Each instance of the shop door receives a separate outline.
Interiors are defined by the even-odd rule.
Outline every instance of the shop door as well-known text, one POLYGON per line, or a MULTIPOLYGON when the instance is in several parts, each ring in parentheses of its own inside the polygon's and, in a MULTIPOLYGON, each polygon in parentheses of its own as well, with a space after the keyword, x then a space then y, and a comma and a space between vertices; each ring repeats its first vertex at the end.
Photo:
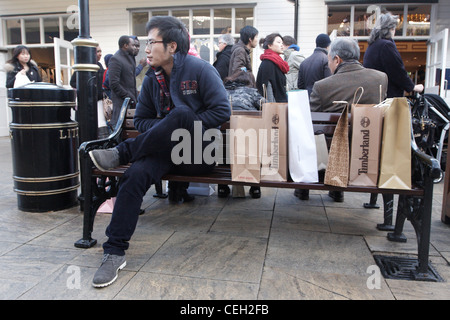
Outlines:
POLYGON ((447 69, 446 63, 447 61, 448 39, 449 33, 449 29, 445 29, 429 39, 427 47, 426 80, 425 78, 425 92, 439 94, 450 106, 450 97, 447 93, 448 89, 448 81, 445 77, 447 69))
POLYGON ((54 40, 55 72, 56 76, 56 84, 62 86, 70 86, 70 80, 72 73, 72 67, 74 60, 73 45, 68 41, 60 39, 55 37, 54 40))

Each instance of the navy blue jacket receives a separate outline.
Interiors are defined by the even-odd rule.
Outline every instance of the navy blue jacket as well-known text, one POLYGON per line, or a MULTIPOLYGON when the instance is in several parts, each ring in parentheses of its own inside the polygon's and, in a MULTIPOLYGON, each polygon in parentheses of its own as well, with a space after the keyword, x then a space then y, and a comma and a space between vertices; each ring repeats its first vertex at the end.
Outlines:
POLYGON ((331 71, 328 66, 327 50, 323 48, 316 47, 312 55, 307 58, 300 64, 297 84, 299 89, 307 89, 309 97, 311 95, 312 89, 315 82, 323 79, 331 75, 331 71))
MULTIPOLYGON (((174 56, 174 64, 170 78, 170 92, 173 103, 175 107, 185 105, 191 108, 197 116, 197 120, 202 121, 204 129, 216 128, 230 119, 231 109, 223 83, 218 73, 215 68, 204 60, 186 54, 176 53, 174 56)), ((145 76, 136 108, 134 122, 136 129, 141 132, 145 132, 160 120, 161 111, 160 100, 160 86, 157 80, 153 69, 151 67, 145 76)))
POLYGON ((403 97, 404 91, 409 92, 413 91, 414 87, 414 83, 409 77, 406 71, 401 57, 396 47, 395 42, 391 39, 377 39, 376 41, 369 45, 364 55, 363 63, 364 67, 378 70, 387 74, 388 78, 387 98, 399 97, 403 97))

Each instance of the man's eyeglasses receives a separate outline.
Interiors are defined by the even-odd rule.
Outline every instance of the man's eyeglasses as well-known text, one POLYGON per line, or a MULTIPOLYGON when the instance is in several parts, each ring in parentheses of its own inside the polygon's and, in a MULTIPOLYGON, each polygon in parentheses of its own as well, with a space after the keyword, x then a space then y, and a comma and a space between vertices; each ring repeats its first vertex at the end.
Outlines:
POLYGON ((147 40, 146 43, 146 48, 147 46, 150 50, 154 44, 157 43, 162 43, 165 41, 159 40, 147 40))

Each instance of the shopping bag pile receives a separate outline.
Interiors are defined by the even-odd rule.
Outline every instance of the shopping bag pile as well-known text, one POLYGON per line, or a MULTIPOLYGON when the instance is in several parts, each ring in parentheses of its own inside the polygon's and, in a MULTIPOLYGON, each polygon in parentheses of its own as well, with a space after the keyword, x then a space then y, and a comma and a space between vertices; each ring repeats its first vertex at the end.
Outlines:
POLYGON ((319 181, 318 171, 325 170, 324 184, 341 187, 349 185, 358 186, 374 186, 391 189, 411 189, 411 114, 406 98, 392 98, 373 105, 360 104, 356 101, 345 107, 336 125, 329 152, 326 148, 325 136, 320 133, 314 133, 307 90, 288 91, 288 103, 266 103, 262 105, 262 112, 258 115, 232 115, 230 119, 229 146, 229 156, 232 175, 232 180, 250 183, 258 183, 262 181, 288 181, 314 183, 319 181))

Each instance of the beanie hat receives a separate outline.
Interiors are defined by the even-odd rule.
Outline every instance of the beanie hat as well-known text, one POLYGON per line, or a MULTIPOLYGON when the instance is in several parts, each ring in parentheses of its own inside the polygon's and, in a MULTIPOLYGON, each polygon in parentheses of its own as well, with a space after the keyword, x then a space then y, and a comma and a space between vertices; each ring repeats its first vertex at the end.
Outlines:
POLYGON ((331 42, 331 41, 328 35, 326 34, 319 34, 316 39, 316 47, 327 48, 331 42))

